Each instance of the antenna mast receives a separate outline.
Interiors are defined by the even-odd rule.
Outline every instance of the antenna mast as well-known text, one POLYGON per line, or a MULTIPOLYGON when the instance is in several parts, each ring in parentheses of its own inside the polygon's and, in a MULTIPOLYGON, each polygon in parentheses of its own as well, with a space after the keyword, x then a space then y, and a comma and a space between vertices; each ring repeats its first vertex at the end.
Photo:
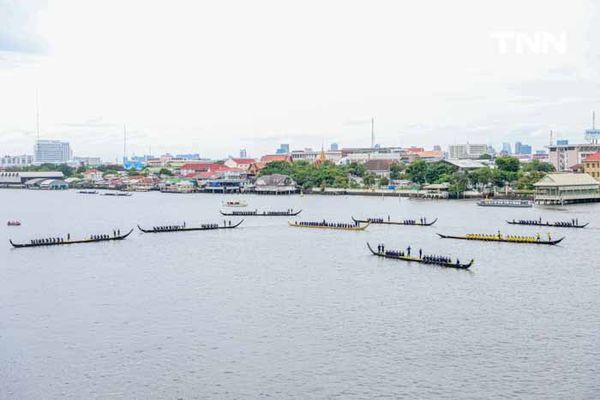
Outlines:
POLYGON ((39 100, 38 91, 36 88, 36 135, 38 143, 40 139, 39 120, 39 100))
POLYGON ((123 135, 124 133, 123 151, 123 162, 124 164, 127 160, 127 140, 126 125, 124 124, 123 128, 124 130, 123 135))
POLYGON ((375 146, 374 126, 374 118, 371 118, 371 148, 374 148, 375 146))

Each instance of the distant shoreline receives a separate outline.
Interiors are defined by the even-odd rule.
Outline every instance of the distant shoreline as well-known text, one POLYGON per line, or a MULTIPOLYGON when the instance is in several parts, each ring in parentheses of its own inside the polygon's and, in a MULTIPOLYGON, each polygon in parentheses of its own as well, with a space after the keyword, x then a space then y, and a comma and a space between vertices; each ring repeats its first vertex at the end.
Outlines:
MULTIPOLYGON (((404 190, 372 189, 368 190, 360 189, 347 189, 327 188, 324 190, 319 189, 293 193, 283 193, 277 194, 273 193, 247 192, 225 192, 227 193, 198 190, 187 192, 151 190, 138 191, 134 190, 124 190, 112 188, 103 188, 83 187, 81 188, 68 188, 69 191, 91 190, 106 191, 115 191, 129 193, 135 193, 158 192, 168 194, 206 194, 229 195, 248 195, 271 196, 279 197, 282 196, 315 195, 326 196, 356 196, 379 197, 388 197, 405 198, 429 200, 475 200, 483 198, 482 194, 472 192, 458 198, 448 196, 446 192, 432 192, 409 190, 404 190)), ((533 200, 533 195, 525 194, 513 195, 506 195, 498 193, 493 197, 503 199, 512 199, 533 200)), ((29 190, 42 191, 54 191, 52 190, 30 189, 22 187, 8 186, 0 186, 0 189, 29 190)))

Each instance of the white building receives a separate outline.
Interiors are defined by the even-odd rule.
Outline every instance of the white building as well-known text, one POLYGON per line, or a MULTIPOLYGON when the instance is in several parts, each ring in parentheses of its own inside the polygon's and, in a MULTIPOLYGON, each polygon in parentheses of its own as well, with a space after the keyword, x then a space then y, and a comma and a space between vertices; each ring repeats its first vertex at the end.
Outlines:
MULTIPOLYGON (((298 161, 302 160, 312 162, 316 161, 320 156, 322 150, 316 151, 309 149, 303 150, 294 150, 290 154, 292 161, 298 161)), ((341 151, 334 151, 330 150, 328 151, 324 151, 326 160, 336 163, 338 161, 343 157, 341 151)))
POLYGON ((79 166, 98 166, 102 164, 102 161, 100 157, 73 157, 73 163, 79 166))
POLYGON ((466 144, 457 144, 449 145, 448 150, 448 159, 477 159, 482 155, 487 153, 487 144, 472 144, 468 143, 466 144))
POLYGON ((0 160, 0 167, 6 167, 4 168, 12 167, 30 166, 33 162, 33 155, 24 155, 16 156, 4 155, 0 160))
POLYGON ((34 146, 35 163, 38 164, 46 163, 59 164, 69 162, 72 158, 72 152, 69 144, 70 143, 56 140, 38 140, 34 146))

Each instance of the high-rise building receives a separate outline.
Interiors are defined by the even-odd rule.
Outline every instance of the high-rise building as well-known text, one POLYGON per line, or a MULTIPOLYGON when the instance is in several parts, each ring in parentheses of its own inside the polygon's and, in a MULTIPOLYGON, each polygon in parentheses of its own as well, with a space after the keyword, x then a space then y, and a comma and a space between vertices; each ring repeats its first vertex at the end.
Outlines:
POLYGON ((451 159, 476 159, 487 152, 487 145, 483 144, 457 144, 449 145, 448 156, 451 159))
POLYGON ((339 147, 337 143, 331 143, 330 148, 331 151, 338 151, 339 149, 339 147))
POLYGON ((280 147, 276 150, 276 154, 288 154, 290 153, 290 149, 289 144, 280 144, 280 147))
POLYGON ((434 145, 433 147, 433 151, 440 151, 441 153, 442 149, 440 145, 434 145))
POLYGON ((502 148, 501 153, 506 154, 512 154, 512 149, 510 143, 505 142, 505 143, 502 144, 502 148))
POLYGON ((246 149, 241 149, 239 152, 239 158, 245 159, 246 157, 247 159, 247 153, 246 149))
POLYGON ((531 146, 520 142, 516 142, 515 145, 515 154, 518 155, 530 155, 532 152, 531 146))
POLYGON ((65 163, 71 160, 72 156, 72 152, 69 144, 70 143, 56 140, 37 140, 34 146, 34 158, 36 164, 48 163, 57 164, 65 163))
POLYGON ((522 144, 520 148, 520 153, 518 154, 525 155, 531 155, 532 153, 532 149, 531 145, 526 144, 522 144))

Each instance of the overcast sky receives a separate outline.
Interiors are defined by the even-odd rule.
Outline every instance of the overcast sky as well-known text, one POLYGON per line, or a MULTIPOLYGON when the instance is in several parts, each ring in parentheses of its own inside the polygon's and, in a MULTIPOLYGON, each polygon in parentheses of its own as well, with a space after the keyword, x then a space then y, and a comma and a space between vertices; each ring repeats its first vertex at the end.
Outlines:
POLYGON ((540 148, 548 143, 550 130, 573 141, 583 141, 583 130, 591 126, 591 110, 600 111, 600 7, 591 0, 552 1, 483 1, 479 0, 431 1, 281 1, 82 1, 0 0, 0 155, 31 153, 36 130, 35 117, 36 90, 39 97, 41 138, 69 140, 77 156, 97 155, 108 161, 122 155, 123 124, 127 125, 130 153, 164 152, 196 152, 209 157, 222 157, 247 147, 250 156, 273 152, 279 143, 290 143, 292 148, 317 147, 335 142, 343 146, 370 146, 369 117, 375 117, 376 141, 382 145, 403 146, 485 142, 499 147, 502 142, 520 140, 540 148))

